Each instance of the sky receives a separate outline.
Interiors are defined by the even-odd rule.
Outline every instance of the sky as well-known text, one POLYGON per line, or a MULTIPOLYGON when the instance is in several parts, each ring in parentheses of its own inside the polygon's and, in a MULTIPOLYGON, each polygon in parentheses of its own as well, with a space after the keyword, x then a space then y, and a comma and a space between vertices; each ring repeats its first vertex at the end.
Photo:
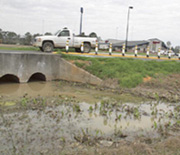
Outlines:
POLYGON ((88 34, 92 32, 96 32, 98 36, 105 40, 110 38, 113 39, 125 40, 126 36, 127 18, 128 10, 129 6, 134 6, 130 11, 129 27, 128 40, 146 40, 152 38, 157 38, 165 42, 170 41, 172 44, 172 46, 176 46, 180 45, 180 0, 110 0, 0 0, 0 28, 5 31, 12 31, 22 35, 29 31, 32 34, 49 32, 54 33, 58 30, 67 27, 72 30, 75 34, 79 34, 80 20, 80 7, 84 7, 83 20, 82 31, 88 34))

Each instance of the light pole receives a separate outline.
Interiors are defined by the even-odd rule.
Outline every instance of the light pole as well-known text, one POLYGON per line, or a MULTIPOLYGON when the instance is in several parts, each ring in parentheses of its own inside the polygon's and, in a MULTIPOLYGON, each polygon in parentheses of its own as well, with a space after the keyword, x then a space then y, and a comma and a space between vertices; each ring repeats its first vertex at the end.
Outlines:
POLYGON ((134 9, 133 8, 132 6, 129 6, 128 10, 127 23, 126 35, 125 48, 125 52, 127 52, 127 49, 128 37, 129 23, 130 9, 134 9))
POLYGON ((83 11, 83 7, 81 7, 80 10, 81 14, 80 23, 80 36, 82 33, 82 21, 83 11))

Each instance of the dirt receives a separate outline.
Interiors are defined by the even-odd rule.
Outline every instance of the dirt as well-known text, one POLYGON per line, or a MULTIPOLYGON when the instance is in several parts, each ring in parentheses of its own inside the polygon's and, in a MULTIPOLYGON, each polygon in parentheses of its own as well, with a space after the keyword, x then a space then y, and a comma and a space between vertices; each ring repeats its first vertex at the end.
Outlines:
POLYGON ((161 100, 169 102, 179 102, 180 100, 180 74, 174 74, 170 75, 156 78, 148 77, 147 77, 143 79, 143 83, 138 86, 135 88, 129 88, 131 89, 125 88, 121 88, 120 89, 119 84, 117 79, 108 79, 104 80, 100 89, 103 90, 110 90, 116 93, 121 94, 123 93, 130 94, 137 97, 141 97, 146 99, 161 100))
POLYGON ((132 94, 147 97, 145 98, 149 98, 159 100, 164 100, 172 102, 176 102, 180 101, 180 74, 173 74, 165 77, 161 77, 153 79, 153 77, 151 80, 147 81, 135 88, 131 90, 132 94))
MULTIPOLYGON (((129 93, 135 96, 138 96, 150 99, 161 100, 172 102, 176 102, 180 101, 180 74, 170 74, 172 75, 163 76, 157 75, 157 77, 155 78, 147 76, 148 77, 143 78, 143 83, 138 86, 135 88, 128 89, 120 88, 119 85, 118 79, 108 79, 104 80, 102 84, 100 89, 103 90, 109 89, 113 89, 114 92, 121 93, 129 93)), ((78 63, 83 64, 82 68, 84 68, 87 66, 91 65, 91 63, 90 61, 78 60, 71 60, 70 62, 74 64, 78 63)))

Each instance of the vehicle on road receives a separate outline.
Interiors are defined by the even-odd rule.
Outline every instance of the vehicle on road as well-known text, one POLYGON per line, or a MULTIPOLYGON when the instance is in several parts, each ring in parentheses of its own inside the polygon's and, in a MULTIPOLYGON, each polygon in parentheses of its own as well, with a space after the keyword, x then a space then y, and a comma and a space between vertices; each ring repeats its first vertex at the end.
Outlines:
POLYGON ((65 28, 62 30, 57 31, 54 35, 50 36, 39 36, 34 39, 34 41, 33 46, 38 47, 39 47, 41 51, 46 52, 52 52, 54 48, 65 48, 67 40, 69 41, 69 47, 75 48, 76 53, 77 52, 81 52, 81 46, 83 41, 84 47, 84 48, 83 52, 88 53, 91 51, 91 48, 95 48, 97 39, 97 37, 95 33, 92 33, 88 36, 81 35, 77 36, 72 33, 72 31, 66 28, 65 28))

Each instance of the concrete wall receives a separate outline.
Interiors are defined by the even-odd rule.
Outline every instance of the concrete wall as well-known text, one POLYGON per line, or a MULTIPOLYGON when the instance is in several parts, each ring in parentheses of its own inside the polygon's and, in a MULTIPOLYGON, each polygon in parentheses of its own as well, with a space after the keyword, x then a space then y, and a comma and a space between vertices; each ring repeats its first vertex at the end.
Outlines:
POLYGON ((61 58, 60 55, 49 54, 39 53, 14 53, 10 52, 12 53, 0 53, 0 78, 7 74, 14 75, 18 77, 21 83, 25 82, 29 82, 28 81, 33 74, 38 73, 45 75, 47 81, 61 79, 69 81, 79 82, 92 84, 99 85, 101 84, 102 80, 81 69, 61 58))

